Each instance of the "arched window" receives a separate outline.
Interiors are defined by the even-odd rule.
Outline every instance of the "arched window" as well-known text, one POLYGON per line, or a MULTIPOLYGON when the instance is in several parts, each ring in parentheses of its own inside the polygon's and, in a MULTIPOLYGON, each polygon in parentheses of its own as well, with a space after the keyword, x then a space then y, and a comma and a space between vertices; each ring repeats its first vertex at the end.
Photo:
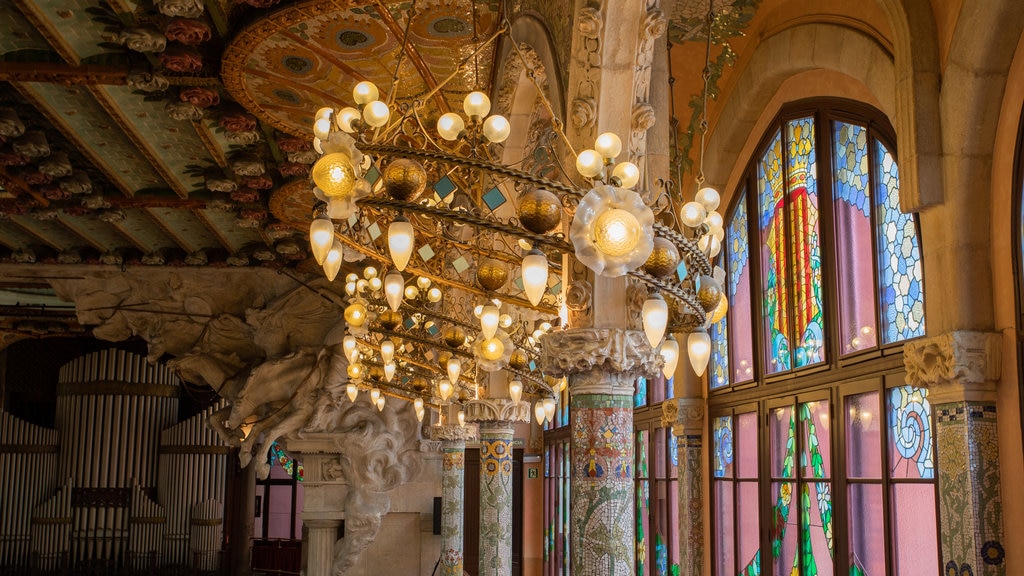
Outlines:
POLYGON ((902 342, 925 334, 923 274, 916 218, 899 210, 899 176, 891 129, 881 113, 857 103, 831 100, 796 103, 786 107, 768 128, 726 213, 726 241, 720 265, 725 269, 730 311, 715 327, 710 381, 713 554, 715 574, 882 574, 937 573, 939 564, 932 410, 925 390, 905 385, 902 369, 902 342))

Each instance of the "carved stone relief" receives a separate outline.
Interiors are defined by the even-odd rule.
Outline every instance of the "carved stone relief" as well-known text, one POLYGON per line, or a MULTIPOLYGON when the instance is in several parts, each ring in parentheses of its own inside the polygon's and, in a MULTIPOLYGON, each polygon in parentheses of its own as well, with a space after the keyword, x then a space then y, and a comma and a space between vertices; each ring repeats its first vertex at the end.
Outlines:
POLYGON ((994 333, 956 331, 932 337, 909 341, 904 347, 904 361, 908 383, 932 388, 952 385, 974 387, 987 384, 991 387, 1001 376, 1001 335, 994 333))

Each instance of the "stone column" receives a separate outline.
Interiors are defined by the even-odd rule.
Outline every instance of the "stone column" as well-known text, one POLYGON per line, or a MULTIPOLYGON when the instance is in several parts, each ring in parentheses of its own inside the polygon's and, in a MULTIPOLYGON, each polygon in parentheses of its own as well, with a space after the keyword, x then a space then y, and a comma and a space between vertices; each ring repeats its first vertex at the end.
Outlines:
POLYGON ((338 531, 341 524, 341 519, 313 518, 304 518, 303 523, 307 530, 306 541, 307 556, 306 575, 332 575, 334 545, 338 538, 338 531))
POLYGON ((529 422, 529 404, 521 401, 517 404, 507 399, 469 400, 464 407, 466 421, 479 423, 480 434, 480 479, 479 576, 510 576, 512 553, 512 477, 513 463, 512 459, 514 426, 515 421, 529 422))
POLYGON ((442 535, 440 572, 441 576, 462 576, 463 572, 464 551, 463 534, 465 449, 467 441, 476 441, 476 436, 474 428, 459 426, 439 426, 431 427, 431 439, 441 443, 442 457, 442 514, 441 523, 442 535))
POLYGON ((704 503, 703 488, 705 480, 703 473, 704 467, 703 436, 706 425, 705 399, 701 398, 682 398, 668 400, 663 403, 663 424, 672 424, 672 432, 677 438, 678 462, 678 490, 680 574, 704 574, 704 520, 703 515, 704 503))
POLYGON ((903 350, 908 384, 926 387, 936 422, 937 461, 942 561, 942 573, 998 576, 1006 573, 1004 548, 995 395, 995 384, 1001 373, 1001 336, 996 333, 957 331, 908 342, 903 350))
POLYGON ((633 485, 634 446, 632 397, 635 377, 660 370, 661 356, 649 346, 643 332, 615 329, 575 329, 562 332, 553 332, 544 337, 541 366, 544 373, 555 377, 570 376, 571 475, 570 546, 572 574, 579 576, 601 575, 628 576, 633 574, 635 550, 634 533, 635 515, 633 485))
MULTIPOLYGON (((246 576, 252 573, 251 567, 252 559, 252 539, 254 535, 254 515, 256 476, 254 463, 237 470, 232 480, 234 495, 232 515, 232 522, 229 534, 229 561, 232 576, 246 576)), ((232 462, 238 462, 233 451, 232 462)))
POLYGON ((340 450, 334 442, 331 434, 309 432, 300 439, 287 439, 285 448, 303 462, 305 473, 303 482, 304 500, 301 515, 307 533, 305 547, 307 576, 334 576, 335 546, 339 539, 339 528, 345 516, 345 505, 349 490, 348 480, 345 476, 340 450))

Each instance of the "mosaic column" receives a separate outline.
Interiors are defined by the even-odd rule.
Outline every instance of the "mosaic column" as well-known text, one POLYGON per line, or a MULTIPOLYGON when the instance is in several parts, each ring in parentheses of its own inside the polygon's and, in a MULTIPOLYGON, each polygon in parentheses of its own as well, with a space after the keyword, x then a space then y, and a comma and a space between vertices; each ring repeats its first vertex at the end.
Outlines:
POLYGON ((510 576, 512 555, 512 486, 514 421, 529 422, 529 403, 520 401, 517 405, 506 399, 469 400, 464 407, 466 422, 478 422, 480 439, 480 503, 479 552, 479 576, 510 576))
POLYGON ((1001 375, 1000 354, 1001 338, 1000 334, 960 331, 908 342, 903 350, 908 384, 926 387, 936 418, 937 461, 942 561, 942 573, 1000 576, 1006 573, 1004 548, 995 396, 995 383, 1001 375))
POLYGON ((681 398, 664 401, 663 406, 663 424, 672 424, 672 432, 677 438, 678 462, 678 493, 680 574, 704 574, 704 528, 703 505, 704 467, 703 434, 705 427, 705 400, 701 398, 681 398))
POLYGON ((635 377, 660 370, 661 358, 648 344, 643 332, 604 328, 600 329, 577 329, 551 333, 544 337, 541 366, 545 374, 556 377, 569 376, 570 394, 571 458, 570 547, 571 573, 577 576, 629 576, 633 575, 635 550, 634 535, 635 514, 633 486, 633 394, 635 377))
POLYGON ((441 576, 462 576, 464 557, 463 537, 465 448, 467 442, 476 441, 476 430, 471 427, 438 425, 431 428, 431 438, 435 441, 440 441, 442 454, 442 483, 441 534, 442 538, 440 572, 441 576))

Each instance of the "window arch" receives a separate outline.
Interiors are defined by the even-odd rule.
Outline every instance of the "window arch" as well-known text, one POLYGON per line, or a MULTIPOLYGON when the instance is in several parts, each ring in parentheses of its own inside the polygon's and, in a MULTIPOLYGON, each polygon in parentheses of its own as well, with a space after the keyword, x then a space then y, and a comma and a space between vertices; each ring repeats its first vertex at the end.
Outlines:
POLYGON ((904 340, 924 335, 923 273, 916 217, 900 212, 898 171, 892 131, 881 112, 857 103, 832 99, 799 102, 786 106, 766 130, 726 213, 726 241, 719 265, 725 270, 730 312, 712 328, 715 340, 710 378, 710 457, 713 572, 720 575, 882 574, 937 573, 939 561, 932 410, 926 390, 905 385, 900 354, 904 340))

